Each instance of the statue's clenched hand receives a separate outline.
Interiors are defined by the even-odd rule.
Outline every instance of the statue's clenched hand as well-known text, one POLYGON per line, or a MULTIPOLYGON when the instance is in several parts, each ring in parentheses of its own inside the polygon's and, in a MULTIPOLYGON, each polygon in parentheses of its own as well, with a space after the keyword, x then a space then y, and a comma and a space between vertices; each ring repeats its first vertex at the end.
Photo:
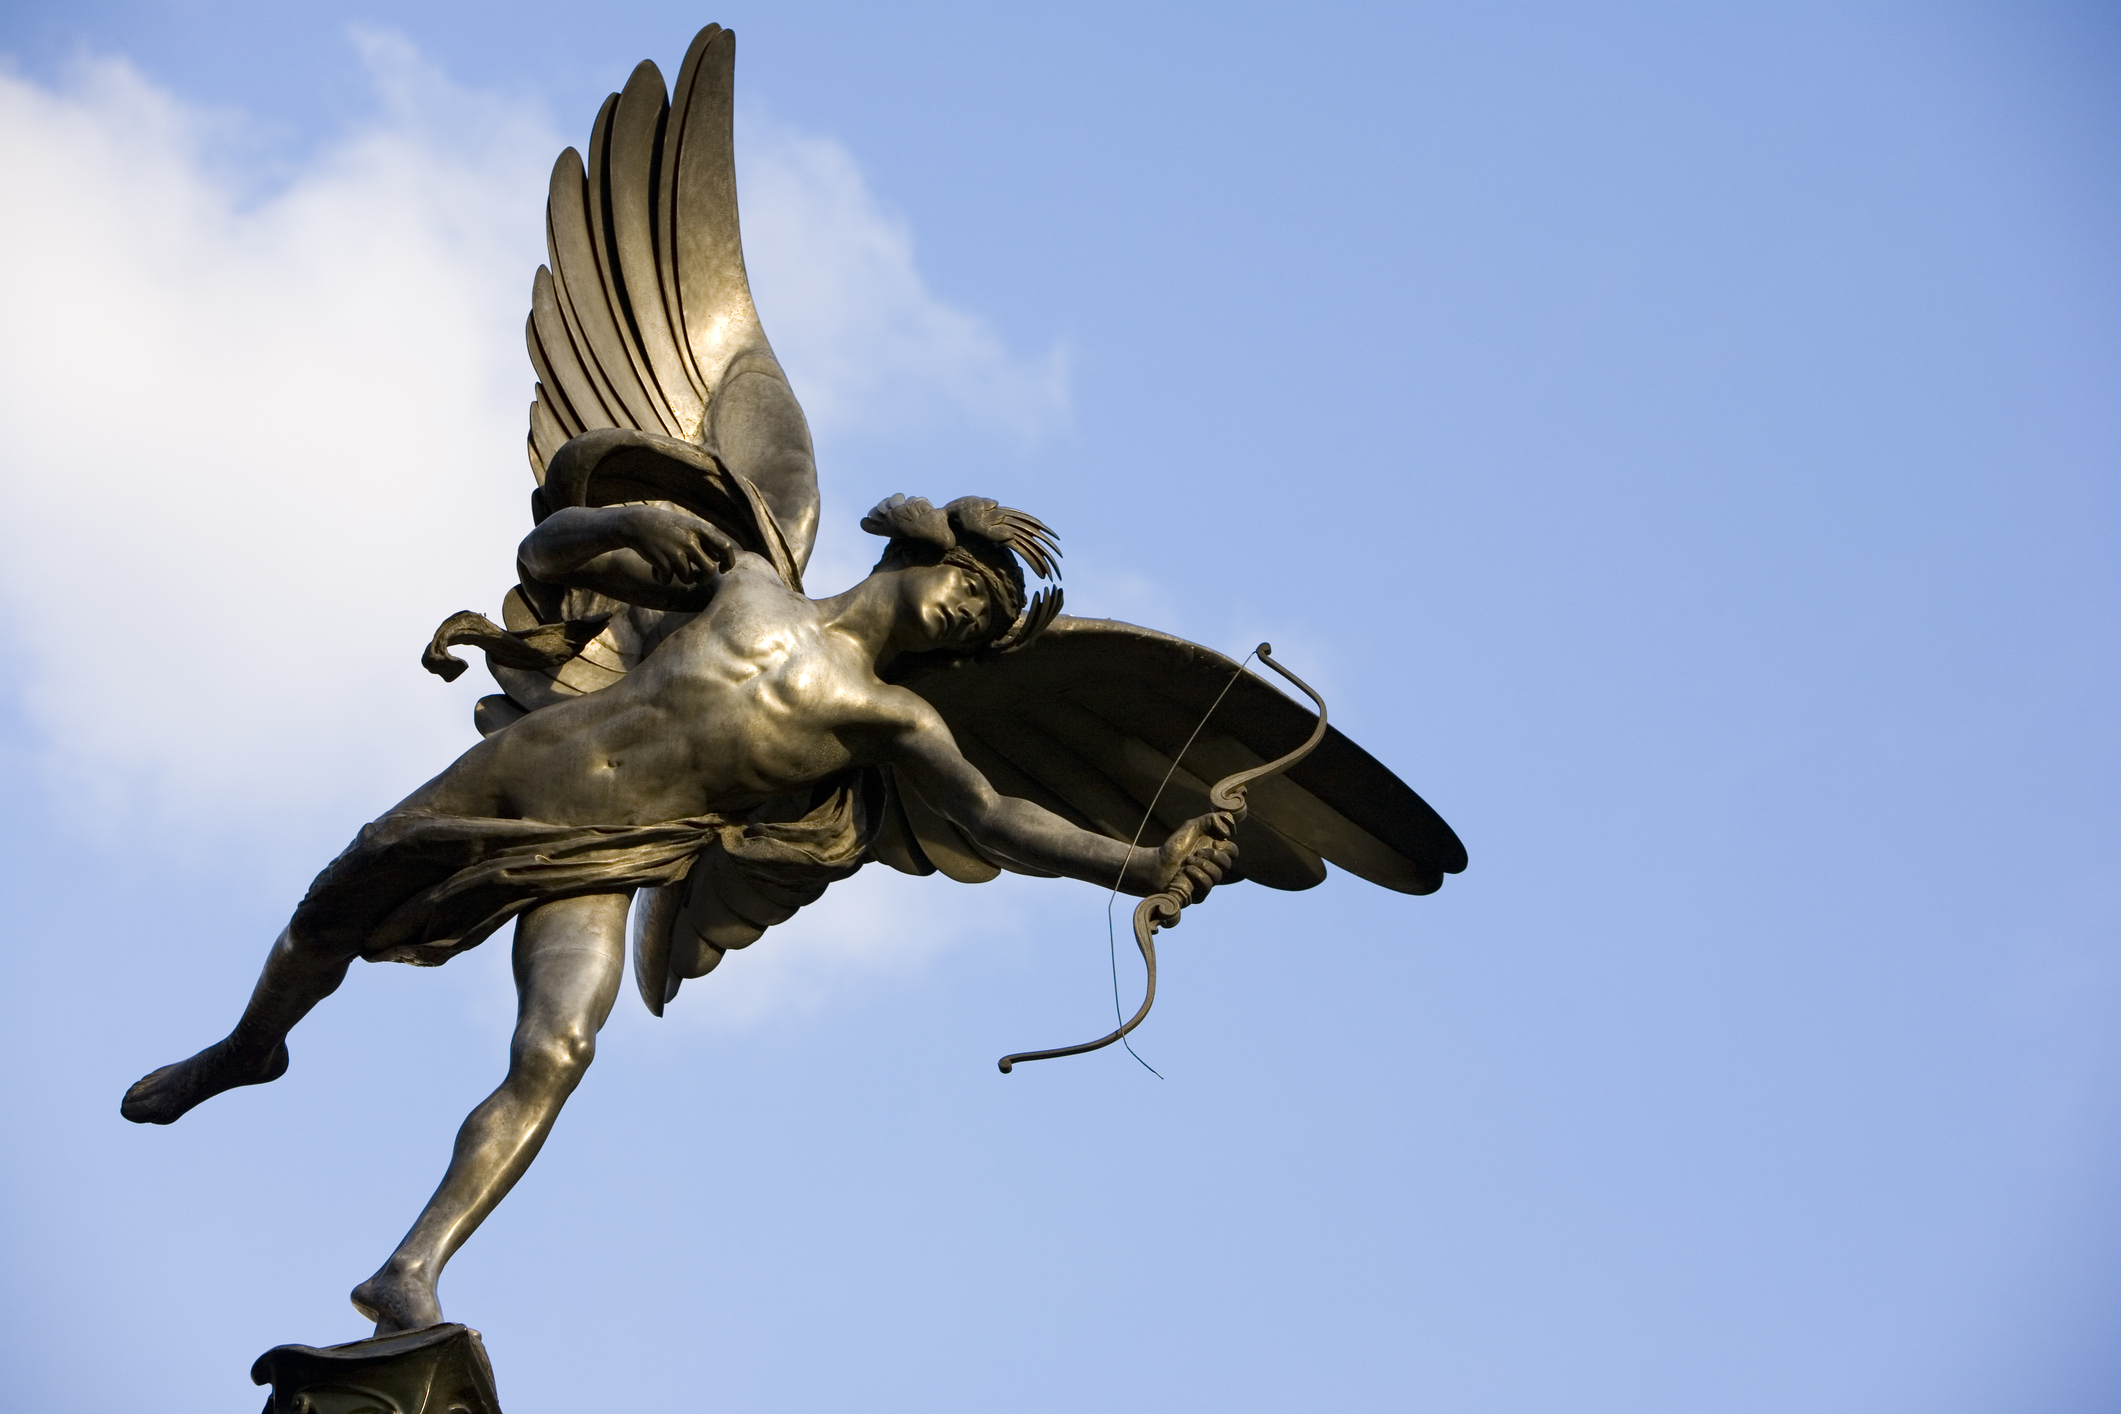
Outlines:
POLYGON ((1239 853, 1232 836, 1236 819, 1227 812, 1218 812, 1187 821, 1159 848, 1159 890, 1174 893, 1183 907, 1201 901, 1235 864, 1239 853))
POLYGON ((714 525, 686 512, 645 504, 622 507, 622 533, 627 545, 645 560, 657 584, 697 584, 712 571, 727 571, 734 563, 738 547, 714 525))

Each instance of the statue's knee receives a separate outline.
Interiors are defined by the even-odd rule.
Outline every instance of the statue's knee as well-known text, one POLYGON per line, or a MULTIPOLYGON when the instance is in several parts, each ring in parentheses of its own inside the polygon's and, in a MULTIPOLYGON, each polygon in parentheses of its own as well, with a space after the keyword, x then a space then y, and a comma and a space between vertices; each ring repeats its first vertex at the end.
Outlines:
POLYGON ((521 1038, 517 1048, 517 1062, 543 1078, 568 1083, 578 1080, 592 1062, 595 1052, 595 1033, 593 1029, 569 1026, 521 1038))

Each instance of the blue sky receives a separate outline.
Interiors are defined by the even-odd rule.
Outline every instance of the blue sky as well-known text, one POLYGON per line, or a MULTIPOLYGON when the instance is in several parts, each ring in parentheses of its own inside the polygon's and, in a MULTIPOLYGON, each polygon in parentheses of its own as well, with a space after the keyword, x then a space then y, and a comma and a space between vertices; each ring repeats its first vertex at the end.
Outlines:
POLYGON ((412 661, 440 616, 498 600, 525 520, 521 330, 548 163, 643 56, 671 71, 700 23, 736 28, 746 240, 763 318, 817 426, 827 519, 815 583, 860 572, 859 512, 885 492, 997 495, 1061 531, 1072 609, 1147 622, 1239 654, 1263 637, 1329 696, 1337 721, 1453 821, 1473 863, 1434 898, 1404 899, 1339 874, 1309 894, 1222 891, 1167 944, 1158 1009, 1138 1039, 1164 1082, 1111 1053, 997 1076, 996 1054, 1091 1035, 1110 1012, 1101 897, 1077 884, 858 878, 652 1018, 629 996, 534 1172, 449 1269, 444 1307, 486 1333, 510 1414, 589 1407, 1555 1411, 2091 1414, 2121 1399, 2115 754, 2121 30, 2090 6, 891 9, 794 5, 674 8, 74 4, 0 15, 12 212, 0 241, 6 693, 7 1064, 2 1350, 21 1409, 104 1409, 115 1386, 181 1411, 238 1407, 261 1349, 363 1334, 343 1295, 389 1251, 438 1176, 455 1124, 500 1075, 513 1006, 501 944, 432 971, 365 967, 296 1034, 289 1076, 150 1131, 115 1116, 126 1083, 221 1033, 307 877, 354 831, 466 745, 477 674, 445 688, 412 661))

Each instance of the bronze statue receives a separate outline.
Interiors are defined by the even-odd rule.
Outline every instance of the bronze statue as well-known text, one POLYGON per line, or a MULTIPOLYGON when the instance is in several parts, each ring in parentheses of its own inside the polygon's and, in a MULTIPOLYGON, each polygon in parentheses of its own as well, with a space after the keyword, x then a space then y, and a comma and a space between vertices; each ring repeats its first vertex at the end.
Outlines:
POLYGON ((519 1011, 506 1079, 465 1121, 442 1183, 392 1257, 352 1295, 381 1337, 442 1322, 435 1286, 445 1264, 524 1172, 586 1068, 621 985, 630 913, 636 982, 650 1011, 868 862, 975 883, 1003 871, 1079 879, 1152 899, 1140 942, 1218 884, 1245 878, 1287 890, 1321 883, 1326 860, 1402 893, 1430 893, 1466 860, 1451 829, 1394 775, 1306 710, 1214 651, 1122 623, 1064 617, 1057 586, 1029 593, 1025 574, 1057 580, 1057 538, 1034 516, 971 496, 940 506, 894 494, 861 522, 887 542, 874 572, 841 594, 808 599, 801 584, 819 513, 808 426, 753 309, 739 239, 731 133, 733 35, 709 25, 688 50, 672 95, 646 61, 599 111, 584 160, 569 148, 553 171, 548 208, 550 264, 535 273, 527 344, 539 380, 530 413, 533 521, 499 625, 468 611, 445 620, 422 660, 447 679, 464 670, 451 647, 480 647, 502 692, 477 704, 480 743, 360 834, 317 878, 272 949, 242 1017, 225 1039, 134 1084, 122 1109, 135 1122, 170 1123, 211 1095, 283 1074, 290 1028, 342 982, 354 957, 437 966, 514 918, 519 1011))

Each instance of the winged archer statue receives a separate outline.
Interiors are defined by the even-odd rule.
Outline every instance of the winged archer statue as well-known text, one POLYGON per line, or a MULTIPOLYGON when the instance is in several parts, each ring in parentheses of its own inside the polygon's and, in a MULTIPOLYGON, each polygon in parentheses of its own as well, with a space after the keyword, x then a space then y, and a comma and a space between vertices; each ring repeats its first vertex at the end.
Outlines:
POLYGON ((1325 879, 1325 861, 1400 893, 1427 894, 1466 862, 1452 830, 1400 779, 1291 699, 1215 651, 1140 627, 1061 614, 1057 537, 1035 516, 982 499, 886 498, 861 523, 887 542, 873 573, 845 592, 811 599, 802 584, 820 510, 808 424, 755 311, 741 252, 732 146, 733 34, 711 25, 694 39, 671 90, 647 61, 597 114, 586 159, 570 147, 554 167, 547 209, 548 265, 536 271, 526 340, 538 380, 529 425, 533 521, 498 623, 467 610, 444 621, 422 659, 450 679, 467 666, 451 649, 482 649, 500 691, 477 704, 478 743, 358 836, 316 879, 272 948, 241 1017, 226 1038, 135 1083, 121 1106, 129 1120, 167 1124, 221 1091, 278 1079, 288 1067, 287 1033, 363 959, 436 966, 512 921, 520 1010, 505 1080, 465 1121, 442 1183, 389 1261, 352 1293, 381 1336, 441 1322, 436 1285, 445 1264, 526 1170, 586 1068, 625 975, 630 915, 634 980, 651 1012, 868 863, 975 884, 1008 872, 1082 880, 1158 901, 1165 924, 1220 883, 1304 890, 1325 879), (1248 803, 1209 782, 1253 776, 1248 803))

